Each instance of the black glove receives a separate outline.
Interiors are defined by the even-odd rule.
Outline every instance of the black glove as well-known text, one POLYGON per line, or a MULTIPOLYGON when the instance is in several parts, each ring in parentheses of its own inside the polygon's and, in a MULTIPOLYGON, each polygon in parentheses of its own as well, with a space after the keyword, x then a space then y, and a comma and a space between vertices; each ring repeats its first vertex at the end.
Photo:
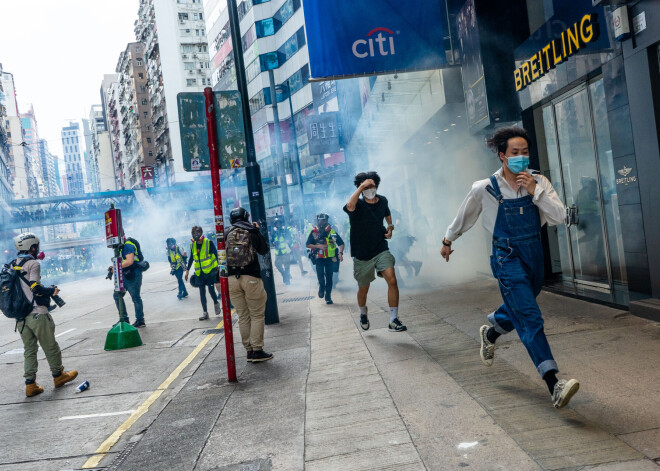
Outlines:
POLYGON ((173 269, 171 269, 170 274, 170 275, 174 275, 175 270, 173 269))

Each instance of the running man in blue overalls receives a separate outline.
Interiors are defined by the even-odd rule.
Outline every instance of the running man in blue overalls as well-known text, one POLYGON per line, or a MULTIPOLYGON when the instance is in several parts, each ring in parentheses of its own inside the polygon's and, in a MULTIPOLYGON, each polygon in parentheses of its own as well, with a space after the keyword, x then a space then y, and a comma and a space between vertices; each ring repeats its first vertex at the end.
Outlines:
POLYGON ((541 377, 546 382, 555 408, 565 407, 579 388, 578 380, 558 380, 556 376, 558 369, 543 329, 544 322, 536 298, 541 290, 544 279, 544 258, 541 240, 541 229, 544 224, 557 225, 564 221, 565 208, 551 184, 544 176, 527 169, 529 162, 529 140, 525 130, 517 127, 500 128, 487 142, 489 147, 497 153, 503 166, 489 178, 475 182, 446 233, 441 252, 442 257, 449 261, 452 243, 474 225, 481 213, 483 226, 493 234, 492 242, 491 269, 498 282, 504 303, 487 317, 491 325, 480 327, 480 356, 485 366, 491 366, 494 360, 495 342, 498 337, 515 329, 528 352, 541 377))

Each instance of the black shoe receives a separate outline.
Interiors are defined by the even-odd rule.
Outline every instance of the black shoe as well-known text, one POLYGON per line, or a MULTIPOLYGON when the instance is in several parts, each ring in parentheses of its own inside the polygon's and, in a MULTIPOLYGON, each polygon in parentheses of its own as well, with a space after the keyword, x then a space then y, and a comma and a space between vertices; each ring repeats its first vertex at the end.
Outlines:
POLYGON ((407 327, 401 323, 401 321, 397 318, 395 318, 389 325, 389 331, 394 332, 402 332, 407 330, 407 327))
POLYGON ((320 287, 318 292, 318 296, 319 298, 323 298, 325 294, 325 289, 322 287, 320 287))
POLYGON ((132 326, 137 328, 141 327, 145 327, 146 325, 144 321, 139 321, 135 320, 137 321, 133 323, 132 326))
POLYGON ((325 298, 326 304, 333 304, 333 302, 331 298, 329 297, 327 297, 325 298))
POLYGON ((130 319, 126 317, 127 318, 124 318, 120 321, 122 322, 131 324, 130 323, 130 319))
POLYGON ((247 351, 247 361, 249 362, 253 362, 253 351, 251 350, 249 351, 247 351))
POLYGON ((360 325, 363 330, 368 330, 370 326, 370 325, 367 314, 360 314, 360 325))
POLYGON ((252 360, 250 360, 254 363, 257 362, 261 362, 270 360, 273 358, 273 354, 264 352, 263 350, 256 350, 252 352, 252 360))

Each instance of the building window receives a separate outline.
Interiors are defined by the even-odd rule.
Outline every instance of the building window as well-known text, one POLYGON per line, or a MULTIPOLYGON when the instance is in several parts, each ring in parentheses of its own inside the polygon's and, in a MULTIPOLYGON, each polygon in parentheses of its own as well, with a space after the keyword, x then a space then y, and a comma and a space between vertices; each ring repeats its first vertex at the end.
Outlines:
POLYGON ((142 85, 140 87, 140 91, 142 92, 146 92, 146 86, 142 85))
POLYGON ((196 79, 187 79, 187 86, 192 87, 192 86, 196 86, 196 79))
POLYGON ((137 62, 137 66, 142 66, 142 59, 138 58, 136 62, 137 62))
POLYGON ((207 52, 207 46, 205 45, 198 45, 198 52, 207 52))
POLYGON ((194 62, 184 62, 184 70, 194 70, 195 67, 193 66, 195 65, 194 62))
MULTIPOLYGON (((180 21, 188 20, 189 19, 188 14, 189 13, 178 13, 178 17, 180 21)), ((196 14, 195 15, 196 17, 196 14)))
POLYGON ((146 99, 142 99, 142 105, 146 105, 147 104, 147 100, 146 99))
POLYGON ((148 154, 151 158, 153 155, 153 151, 149 151, 148 154))
POLYGON ((144 74, 142 73, 138 73, 139 80, 140 79, 144 79, 144 74))
POLYGON ((152 140, 151 138, 147 138, 147 143, 150 144, 151 144, 152 140))
POLYGON ((146 111, 143 112, 144 116, 144 117, 148 117, 148 112, 146 111))

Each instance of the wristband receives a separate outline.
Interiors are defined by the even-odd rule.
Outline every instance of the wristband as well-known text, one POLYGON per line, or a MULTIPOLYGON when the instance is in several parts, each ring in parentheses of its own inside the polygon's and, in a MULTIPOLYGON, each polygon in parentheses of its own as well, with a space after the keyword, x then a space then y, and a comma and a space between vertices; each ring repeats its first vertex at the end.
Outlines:
POLYGON ((444 238, 443 238, 442 243, 444 246, 449 247, 453 244, 449 241, 445 241, 447 240, 444 238))

